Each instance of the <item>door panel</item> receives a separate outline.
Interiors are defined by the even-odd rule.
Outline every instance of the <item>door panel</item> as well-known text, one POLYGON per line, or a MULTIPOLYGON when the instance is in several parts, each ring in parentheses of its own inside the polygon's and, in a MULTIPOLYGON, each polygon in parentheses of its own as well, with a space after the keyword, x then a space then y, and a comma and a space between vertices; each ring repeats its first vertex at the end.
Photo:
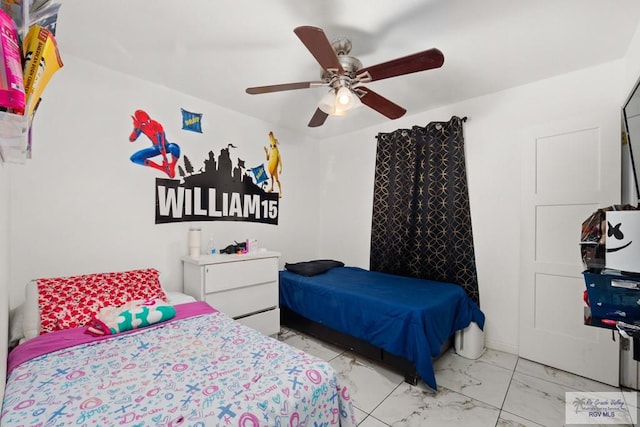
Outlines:
POLYGON ((578 243, 580 239, 581 230, 580 225, 593 211, 597 210, 598 206, 594 204, 576 204, 574 205, 542 205, 536 206, 536 261, 571 265, 575 263, 578 252, 578 243))
POLYGON ((579 247, 581 224, 595 209, 620 202, 620 123, 615 114, 596 113, 573 120, 552 123, 532 129, 525 133, 523 153, 521 232, 521 267, 519 353, 521 357, 609 384, 619 385, 619 349, 617 341, 612 341, 612 331, 583 325, 582 293, 585 287, 581 273, 583 269, 579 247))
POLYGON ((535 142, 536 160, 536 193, 543 195, 561 194, 565 193, 572 194, 576 191, 576 180, 579 179, 580 183, 579 189, 595 189, 599 190, 602 182, 600 175, 601 168, 597 167, 602 149, 599 127, 583 129, 566 129, 565 133, 537 137, 535 142))
POLYGON ((584 281, 579 278, 547 274, 537 274, 535 280, 535 298, 534 329, 569 339, 576 337, 592 343, 597 343, 593 339, 593 334, 591 330, 583 327, 583 301, 575 296, 581 295, 584 288, 584 281), (549 312, 553 312, 555 316, 549 316, 549 312))

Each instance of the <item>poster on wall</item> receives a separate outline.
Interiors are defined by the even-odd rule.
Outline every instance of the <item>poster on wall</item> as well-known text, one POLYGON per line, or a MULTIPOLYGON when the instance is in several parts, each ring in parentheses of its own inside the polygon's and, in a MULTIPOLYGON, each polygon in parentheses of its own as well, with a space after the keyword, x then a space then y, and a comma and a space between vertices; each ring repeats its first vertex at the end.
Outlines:
POLYGON ((182 129, 187 130, 193 132, 202 133, 201 123, 202 117, 202 113, 197 113, 191 112, 181 108, 182 118, 182 129))
MULTIPOLYGON (((188 153, 182 153, 181 144, 169 140, 162 124, 155 120, 144 110, 136 110, 132 116, 133 128, 129 141, 135 143, 146 141, 147 146, 137 150, 129 159, 135 164, 149 168, 162 176, 155 179, 155 224, 196 221, 245 221, 278 225, 279 200, 282 196, 282 188, 279 176, 282 171, 282 161, 278 140, 272 131, 265 137, 270 143, 252 158, 239 158, 241 152, 237 143, 212 144, 212 148, 203 159, 189 157, 188 153), (139 140, 141 134, 147 138, 139 140)), ((182 108, 183 130, 202 133, 200 125, 202 115, 188 112, 182 108)))

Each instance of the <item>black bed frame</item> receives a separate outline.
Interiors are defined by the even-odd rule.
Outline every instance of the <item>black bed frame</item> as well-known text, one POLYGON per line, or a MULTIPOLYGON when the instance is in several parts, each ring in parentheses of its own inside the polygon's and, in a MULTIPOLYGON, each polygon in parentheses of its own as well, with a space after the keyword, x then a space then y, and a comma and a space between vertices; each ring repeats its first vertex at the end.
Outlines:
POLYGON ((392 354, 365 341, 337 331, 326 326, 310 320, 294 312, 286 307, 280 306, 281 325, 291 328, 329 343, 348 349, 374 361, 380 362, 403 374, 406 382, 413 385, 417 385, 419 378, 418 374, 413 363, 404 358, 392 354))

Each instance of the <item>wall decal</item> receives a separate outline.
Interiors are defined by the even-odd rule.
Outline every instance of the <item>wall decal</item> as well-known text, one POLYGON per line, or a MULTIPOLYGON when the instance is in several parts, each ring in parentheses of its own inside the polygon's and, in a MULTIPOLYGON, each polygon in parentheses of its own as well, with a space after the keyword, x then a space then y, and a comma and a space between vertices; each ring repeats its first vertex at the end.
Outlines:
POLYGON ((264 148, 271 177, 271 189, 267 192, 268 179, 264 164, 247 169, 245 160, 234 155, 238 146, 229 143, 216 155, 212 149, 200 165, 184 155, 182 165, 178 165, 178 173, 181 179, 156 178, 156 224, 191 221, 246 221, 278 225, 278 218, 280 193, 273 192, 273 181, 277 182, 280 190, 279 174, 283 170, 278 147, 278 142, 270 131, 271 150, 264 148))
POLYGON ((265 183, 268 179, 267 174, 264 168, 264 164, 262 164, 257 167, 253 168, 250 169, 250 170, 254 176, 255 180, 256 180, 256 184, 260 184, 265 183))
POLYGON ((270 144, 270 149, 264 148, 264 149, 268 163, 268 170, 271 177, 271 186, 269 191, 273 193, 274 187, 274 181, 278 186, 279 197, 282 197, 282 191, 279 176, 282 172, 282 160, 280 155, 278 146, 279 144, 278 140, 275 138, 273 132, 269 132, 270 144))
POLYGON ((182 117, 182 129, 198 133, 202 133, 201 125, 202 115, 204 114, 190 112, 182 108, 181 107, 182 117))
POLYGON ((180 147, 175 143, 167 141, 163 126, 158 122, 154 120, 143 110, 136 110, 132 116, 133 122, 133 130, 129 138, 130 143, 136 141, 142 133, 153 143, 151 147, 144 148, 131 155, 130 160, 134 163, 156 169, 165 173, 171 178, 175 177, 175 166, 180 156, 180 147), (151 159, 162 155, 162 160, 160 164, 151 159))

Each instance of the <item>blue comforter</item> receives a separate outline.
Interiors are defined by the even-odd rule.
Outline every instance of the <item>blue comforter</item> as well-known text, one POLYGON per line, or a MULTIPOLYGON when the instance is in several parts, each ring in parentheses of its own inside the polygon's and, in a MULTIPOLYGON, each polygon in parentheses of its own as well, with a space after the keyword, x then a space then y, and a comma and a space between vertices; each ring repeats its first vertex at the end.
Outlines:
POLYGON ((280 271, 280 304, 309 319, 341 332, 366 341, 395 355, 403 357, 415 364, 418 373, 429 386, 436 390, 436 382, 431 357, 437 357, 444 342, 456 331, 465 328, 473 321, 483 328, 484 316, 477 304, 468 297, 462 287, 454 284, 405 277, 370 271, 355 267, 337 267, 317 276, 307 277, 287 271, 280 271))

